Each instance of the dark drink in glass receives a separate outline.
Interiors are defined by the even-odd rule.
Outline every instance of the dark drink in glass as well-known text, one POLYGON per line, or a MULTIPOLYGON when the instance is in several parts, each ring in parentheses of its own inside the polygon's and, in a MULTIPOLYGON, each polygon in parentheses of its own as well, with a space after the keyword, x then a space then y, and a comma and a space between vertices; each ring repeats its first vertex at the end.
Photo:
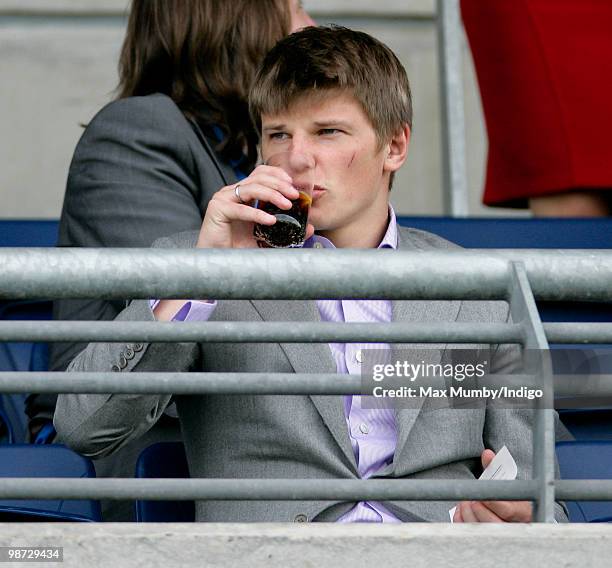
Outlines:
POLYGON ((311 204, 314 182, 315 161, 313 157, 299 152, 284 151, 274 154, 265 161, 266 165, 283 169, 291 178, 293 187, 299 191, 299 197, 291 201, 293 206, 289 209, 282 209, 271 203, 259 202, 255 206, 276 217, 275 225, 254 224, 254 236, 259 247, 266 248, 278 248, 299 247, 303 245, 306 235, 308 217, 311 204))
POLYGON ((305 192, 300 190, 298 199, 292 201, 293 207, 287 211, 279 208, 273 204, 268 203, 260 204, 260 208, 266 212, 276 217, 276 223, 270 226, 266 225, 256 224, 254 230, 254 235, 260 247, 284 248, 289 247, 298 247, 302 246, 305 239, 309 209, 312 202, 312 197, 305 192))

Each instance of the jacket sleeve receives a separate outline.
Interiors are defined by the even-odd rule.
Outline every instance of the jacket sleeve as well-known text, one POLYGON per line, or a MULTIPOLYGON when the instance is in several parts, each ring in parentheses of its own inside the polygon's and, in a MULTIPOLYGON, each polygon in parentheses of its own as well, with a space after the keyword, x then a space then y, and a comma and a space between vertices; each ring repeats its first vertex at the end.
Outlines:
MULTIPOLYGON (((94 459, 112 454, 129 442, 139 437, 150 429, 160 417, 170 402, 172 395, 112 394, 97 395, 89 394, 63 394, 58 396, 54 417, 54 424, 58 434, 58 440, 80 453, 94 459)), ((193 368, 200 356, 199 344, 193 343, 91 343, 70 362, 67 372, 185 372, 193 368)), ((149 300, 135 300, 116 317, 115 321, 156 321, 149 300)), ((167 246, 171 239, 160 239, 153 246, 167 246)))

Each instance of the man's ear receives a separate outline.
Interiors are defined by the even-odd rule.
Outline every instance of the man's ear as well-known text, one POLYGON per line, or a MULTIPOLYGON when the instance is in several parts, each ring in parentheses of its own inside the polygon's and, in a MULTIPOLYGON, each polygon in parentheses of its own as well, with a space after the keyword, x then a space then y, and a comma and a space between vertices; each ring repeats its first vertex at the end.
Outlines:
POLYGON ((395 172, 401 167, 406 160, 410 141, 411 132, 409 127, 406 123, 402 129, 395 134, 385 148, 386 154, 383 171, 395 172))

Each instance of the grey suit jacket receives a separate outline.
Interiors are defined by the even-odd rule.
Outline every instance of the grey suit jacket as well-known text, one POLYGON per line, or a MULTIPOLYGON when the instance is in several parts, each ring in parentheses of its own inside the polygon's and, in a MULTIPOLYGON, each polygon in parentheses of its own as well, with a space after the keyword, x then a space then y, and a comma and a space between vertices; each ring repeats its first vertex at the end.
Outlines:
MULTIPOLYGON (((91 121, 79 141, 70 168, 60 223, 58 247, 149 247, 156 239, 183 231, 199 229, 209 200, 215 191, 236 181, 235 172, 215 154, 213 142, 206 137, 194 121, 189 121, 171 99, 164 94, 119 99, 104 107, 91 121)), ((54 318, 64 320, 112 320, 125 306, 125 302, 98 300, 61 300, 54 303, 54 318)), ((50 370, 63 370, 74 356, 87 346, 79 343, 51 344, 50 370)), ((42 395, 29 401, 29 415, 41 415, 45 409, 50 409, 50 418, 55 402, 53 395, 42 395)))
MULTIPOLYGON (((192 477, 225 478, 359 478, 345 420, 342 396, 214 396, 178 397, 177 402, 192 477)), ((374 476, 382 478, 472 479, 481 473, 480 455, 484 448, 498 450, 505 444, 517 462, 520 478, 531 477, 532 411, 487 408, 427 410, 427 402, 420 408, 397 410, 398 441, 393 463, 374 476)), ((133 356, 122 372, 156 371, 259 372, 290 372, 333 373, 337 370, 328 344, 188 344, 150 344, 133 356)), ((60 395, 54 421, 61 440, 82 453, 95 458, 110 453, 151 427, 169 402, 171 396, 85 395, 60 395)), ((352 502, 197 502, 197 519, 203 521, 292 521, 302 514, 310 520, 334 520, 354 506, 352 502)), ((449 301, 393 301, 394 321, 447 323, 455 321, 503 322, 508 320, 508 306, 505 302, 449 301)), ((315 301, 220 301, 211 320, 224 321, 316 321, 320 319, 315 301)), ((126 344, 90 344, 71 364, 68 370, 109 371, 126 351, 126 344)), ((452 502, 389 502, 385 505, 403 521, 447 521, 452 502)), ((421 250, 451 247, 450 243, 434 235, 420 231, 400 228, 400 247, 421 250)), ((147 301, 135 301, 118 316, 119 320, 155 320, 147 301)), ((163 247, 194 247, 198 233, 183 233, 156 243, 163 247)), ((419 349, 419 361, 438 362, 445 345, 413 345, 409 348, 419 349)), ((495 371, 510 370, 517 362, 517 350, 500 348, 495 371)), ((558 506, 558 519, 565 520, 563 509, 558 506)))

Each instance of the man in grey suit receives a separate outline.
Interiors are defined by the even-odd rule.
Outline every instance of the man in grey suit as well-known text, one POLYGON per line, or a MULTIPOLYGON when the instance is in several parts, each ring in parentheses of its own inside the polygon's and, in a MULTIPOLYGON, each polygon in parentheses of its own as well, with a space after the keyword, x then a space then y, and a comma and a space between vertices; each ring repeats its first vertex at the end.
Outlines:
MULTIPOLYGON (((261 129, 261 150, 264 160, 279 151, 312 156, 315 186, 305 246, 316 248, 379 248, 429 250, 454 246, 435 235, 398 227, 388 198, 393 175, 406 160, 412 116, 409 84, 404 70, 390 49, 366 34, 336 27, 306 29, 282 40, 266 57, 251 92, 251 111, 256 125, 261 129)), ((192 478, 401 478, 474 479, 500 448, 507 445, 517 464, 520 479, 531 477, 532 410, 480 407, 462 410, 421 407, 398 410, 368 407, 360 396, 211 396, 176 397, 192 478)), ((69 370, 133 372, 158 371, 359 373, 363 344, 146 344, 137 352, 128 344, 91 344, 72 361, 69 370)), ((217 301, 203 300, 134 301, 118 315, 118 320, 315 321, 370 321, 451 322, 455 321, 506 322, 509 316, 506 302, 326 300, 312 301, 217 301)), ((60 395, 54 420, 60 439, 81 453, 95 458, 107 455, 147 432, 160 417, 172 397, 153 395, 60 395)), ((253 223, 274 224, 276 218, 251 205, 258 199, 288 210, 297 194, 289 176, 279 168, 262 165, 239 184, 225 187, 211 198, 200 232, 183 233, 158 241, 155 246, 170 248, 253 248, 253 223)), ((418 502, 230 501, 197 503, 196 514, 200 521, 325 521, 356 522, 448 521, 448 511, 456 502, 418 502)), ((454 521, 531 521, 530 502, 463 502, 458 506, 454 521)), ((517 351, 496 345, 493 372, 507 372, 518 364, 517 351)), ((437 362, 446 357, 444 345, 419 350, 419 361, 437 362)), ((558 505, 557 519, 565 519, 562 507, 558 505)))

